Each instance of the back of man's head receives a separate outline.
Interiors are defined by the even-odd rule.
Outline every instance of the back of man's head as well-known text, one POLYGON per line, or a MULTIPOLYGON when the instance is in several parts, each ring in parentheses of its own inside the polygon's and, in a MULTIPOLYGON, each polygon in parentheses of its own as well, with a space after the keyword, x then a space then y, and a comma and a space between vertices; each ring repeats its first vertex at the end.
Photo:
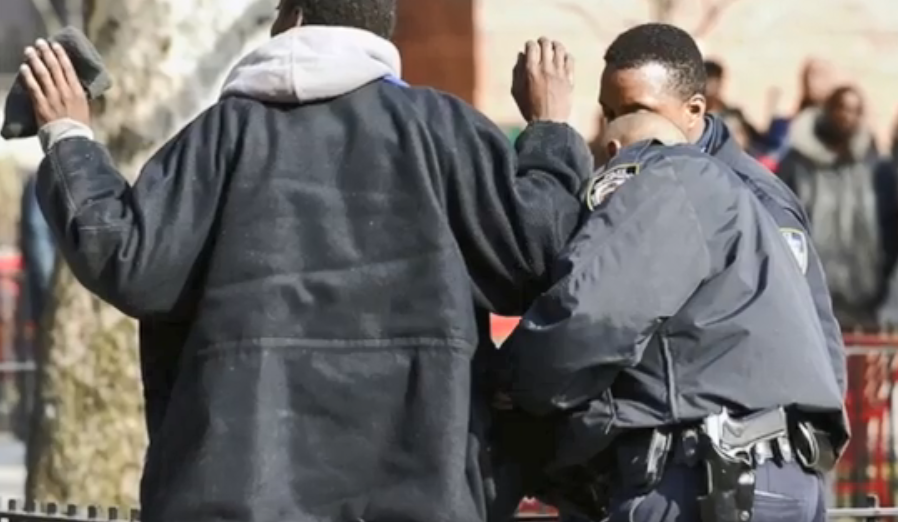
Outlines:
POLYGON ((280 8, 281 16, 285 16, 292 12, 298 12, 299 16, 298 22, 302 25, 316 25, 349 27, 365 30, 387 39, 391 39, 396 21, 396 6, 397 0, 281 0, 280 8))
POLYGON ((637 69, 650 64, 660 65, 668 71, 669 86, 683 101, 695 95, 704 93, 705 89, 706 76, 704 60, 696 42, 686 31, 670 24, 656 23, 646 23, 632 28, 620 34, 607 49, 604 58, 607 67, 617 70, 637 69))
POLYGON ((685 143, 688 141, 686 136, 674 123, 660 115, 650 112, 639 112, 622 116, 609 123, 600 138, 601 148, 604 157, 599 158, 600 163, 604 163, 616 156, 622 148, 637 142, 647 140, 656 140, 665 145, 673 145, 685 143))

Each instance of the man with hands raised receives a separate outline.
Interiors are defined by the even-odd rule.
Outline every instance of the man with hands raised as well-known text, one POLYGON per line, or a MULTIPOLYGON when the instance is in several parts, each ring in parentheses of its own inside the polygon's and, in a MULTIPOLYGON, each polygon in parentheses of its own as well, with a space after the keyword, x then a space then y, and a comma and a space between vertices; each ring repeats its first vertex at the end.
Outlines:
POLYGON ((28 50, 22 71, 34 104, 46 157, 38 173, 37 196, 65 259, 84 286, 142 323, 140 345, 150 441, 141 489, 142 520, 241 521, 320 520, 388 520, 466 522, 485 518, 485 499, 471 401, 473 356, 479 343, 487 339, 486 313, 520 314, 544 288, 546 267, 571 234, 579 209, 576 193, 593 168, 583 137, 566 124, 571 108, 573 65, 564 48, 545 39, 529 43, 515 70, 515 97, 530 123, 513 148, 499 128, 462 100, 435 90, 402 83, 399 53, 389 40, 395 19, 395 0, 282 0, 272 39, 235 65, 218 100, 153 155, 131 186, 91 131, 88 102, 65 52, 42 41, 28 50))

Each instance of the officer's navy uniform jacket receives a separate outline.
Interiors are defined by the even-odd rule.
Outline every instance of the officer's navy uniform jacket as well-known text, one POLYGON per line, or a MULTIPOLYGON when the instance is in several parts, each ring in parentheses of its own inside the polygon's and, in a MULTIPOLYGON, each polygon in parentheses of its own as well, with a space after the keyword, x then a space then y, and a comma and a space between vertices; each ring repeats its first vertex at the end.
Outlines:
POLYGON ((50 151, 39 172, 39 198, 67 262, 83 285, 140 322, 141 354, 150 442, 141 494, 145 522, 243 520, 256 522, 382 520, 468 522, 483 519, 484 504, 478 448, 470 432, 471 359, 478 341, 473 305, 500 314, 520 314, 543 287, 546 266, 566 242, 577 221, 578 190, 593 168, 586 142, 566 124, 532 124, 517 141, 518 155, 497 127, 462 101, 434 90, 400 85, 398 52, 389 42, 353 29, 312 27, 289 30, 243 60, 229 76, 222 99, 190 124, 151 159, 132 188, 119 173, 104 146, 70 131, 62 140, 47 127, 41 132, 50 151))
POLYGON ((809 235, 810 221, 800 200, 785 183, 757 161, 742 150, 731 136, 725 124, 715 116, 706 116, 706 129, 698 144, 704 151, 716 157, 731 168, 760 200, 786 236, 793 242, 794 253, 800 258, 800 264, 809 284, 838 382, 844 397, 847 389, 846 354, 841 329, 834 315, 831 297, 821 262, 809 235))
POLYGON ((822 415, 842 430, 842 395, 809 290, 787 242, 760 201, 729 168, 692 146, 665 147, 644 142, 626 148, 585 192, 584 198, 596 205, 552 269, 553 287, 533 304, 504 346, 511 362, 511 399, 530 414, 568 413, 551 468, 586 463, 622 430, 692 423, 727 406, 738 414, 783 405, 793 411, 822 415), (604 181, 610 177, 623 182, 615 192, 604 181))

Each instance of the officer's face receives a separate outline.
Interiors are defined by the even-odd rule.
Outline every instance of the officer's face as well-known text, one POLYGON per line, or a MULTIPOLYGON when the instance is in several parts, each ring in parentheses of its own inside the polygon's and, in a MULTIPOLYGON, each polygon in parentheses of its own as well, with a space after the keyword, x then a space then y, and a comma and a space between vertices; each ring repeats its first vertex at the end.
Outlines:
POLYGON ((702 121, 705 111, 705 97, 698 94, 684 101, 672 86, 668 69, 660 64, 650 63, 638 68, 626 69, 617 69, 606 67, 602 76, 599 102, 609 122, 622 115, 643 111, 650 111, 665 117, 674 123, 693 141, 697 141, 703 129, 702 121))

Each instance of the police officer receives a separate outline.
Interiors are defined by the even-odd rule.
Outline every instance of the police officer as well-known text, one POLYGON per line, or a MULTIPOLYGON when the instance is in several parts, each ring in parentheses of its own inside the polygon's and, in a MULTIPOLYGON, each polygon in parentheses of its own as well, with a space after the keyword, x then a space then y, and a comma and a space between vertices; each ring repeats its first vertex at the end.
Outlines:
POLYGON ((684 30, 668 24, 648 23, 636 26, 620 34, 609 46, 604 56, 605 66, 601 80, 600 104, 607 120, 638 111, 651 111, 662 115, 676 124, 687 136, 688 140, 731 167, 745 184, 759 199, 778 225, 789 243, 810 286, 818 316, 825 336, 829 355, 843 396, 847 387, 845 351, 841 331, 833 313, 831 300, 822 267, 813 245, 808 240, 808 218, 798 198, 784 183, 742 150, 719 118, 706 114, 706 76, 702 54, 693 38, 684 30))
POLYGON ((821 474, 831 469, 847 438, 841 393, 810 292, 787 242, 760 201, 728 167, 690 145, 666 145, 656 139, 628 142, 664 132, 670 144, 671 124, 651 113, 639 113, 616 119, 608 128, 607 150, 612 159, 584 190, 585 222, 553 267, 554 286, 534 303, 505 345, 510 372, 509 397, 515 406, 534 416, 566 413, 549 471, 561 477, 569 469, 586 468, 595 479, 594 498, 614 521, 796 522, 825 520, 821 474))

